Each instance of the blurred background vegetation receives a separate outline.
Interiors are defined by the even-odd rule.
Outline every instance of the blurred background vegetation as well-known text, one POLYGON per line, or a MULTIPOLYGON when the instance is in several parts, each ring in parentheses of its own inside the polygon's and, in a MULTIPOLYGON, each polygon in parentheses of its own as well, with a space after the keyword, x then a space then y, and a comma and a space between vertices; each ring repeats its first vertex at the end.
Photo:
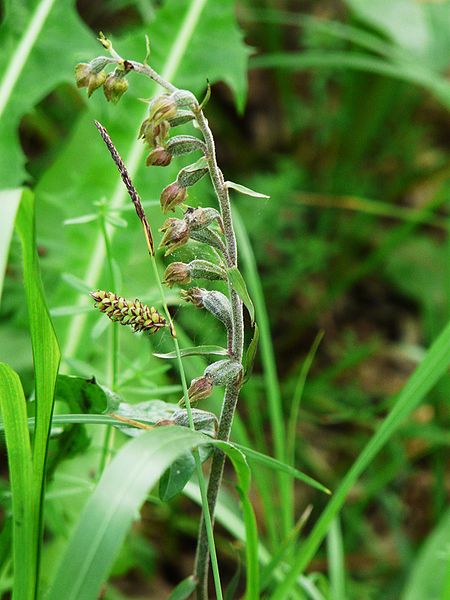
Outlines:
MULTIPOLYGON (((151 40, 150 64, 169 73, 176 84, 203 96, 208 78, 213 85, 207 114, 216 137, 218 157, 226 177, 272 196, 269 200, 234 196, 241 242, 241 266, 255 299, 263 292, 272 337, 262 345, 251 381, 243 388, 235 437, 262 451, 280 456, 280 440, 291 413, 293 395, 300 399, 306 359, 316 349, 303 391, 296 430, 295 464, 334 490, 447 320, 450 303, 449 182, 450 166, 450 3, 446 1, 382 0, 250 0, 207 2, 180 57, 178 34, 191 2, 138 0, 55 1, 6 105, 0 104, 0 182, 2 189, 29 185, 36 193, 38 247, 46 292, 63 353, 63 373, 94 377, 108 385, 109 323, 94 312, 85 292, 92 287, 109 288, 110 282, 99 225, 105 218, 111 233, 117 291, 122 295, 157 303, 157 290, 151 276, 141 231, 92 121, 98 118, 108 129, 136 181, 155 231, 163 220, 156 202, 162 187, 173 180, 181 163, 162 169, 144 167, 144 147, 135 139, 146 108, 139 100, 156 93, 151 84, 132 74, 129 91, 117 106, 108 105, 99 90, 90 100, 73 85, 74 64, 101 54, 95 38, 102 29, 123 56, 144 60, 146 32, 151 40)), ((450 378, 446 375, 386 446, 351 493, 340 516, 346 598, 396 599, 417 584, 419 552, 434 531, 450 530, 446 508, 450 483, 447 470, 450 378)), ((107 598, 162 597, 191 570, 199 508, 184 495, 162 504, 155 495, 143 509, 141 522, 132 530, 105 592, 107 598)), ((85 441, 66 449, 67 457, 49 487, 46 562, 49 572, 86 497, 93 461, 97 461, 100 437, 88 429, 85 441)), ((180 395, 176 373, 150 353, 169 347, 168 340, 149 340, 120 330, 120 393, 128 403, 156 398, 177 401, 180 395)), ((32 392, 32 365, 21 276, 19 243, 13 239, 0 312, 0 360, 9 362, 21 375, 27 394, 32 392)), ((268 472, 255 472, 254 502, 261 539, 273 550, 280 540, 279 506, 282 501, 268 472)), ((192 308, 180 308, 175 289, 169 297, 182 331, 181 343, 223 343, 220 330, 207 316, 192 308)), ((1 51, 4 65, 38 2, 4 0, 1 51)), ((232 580, 243 547, 219 524, 217 534, 224 582, 232 580)), ((326 502, 323 495, 299 483, 292 505, 296 519, 312 504, 313 510, 303 529, 309 531, 326 502)), ((324 598, 335 598, 324 545, 309 566, 316 586, 324 598)), ((201 182, 190 195, 191 203, 208 206, 213 198, 209 187, 201 182)), ((188 376, 197 376, 203 365, 200 358, 185 359, 188 376)), ((257 316, 265 325, 262 303, 257 301, 257 316)), ((192 250, 178 251, 176 260, 192 255, 192 250)), ((220 394, 207 406, 217 409, 220 394)))

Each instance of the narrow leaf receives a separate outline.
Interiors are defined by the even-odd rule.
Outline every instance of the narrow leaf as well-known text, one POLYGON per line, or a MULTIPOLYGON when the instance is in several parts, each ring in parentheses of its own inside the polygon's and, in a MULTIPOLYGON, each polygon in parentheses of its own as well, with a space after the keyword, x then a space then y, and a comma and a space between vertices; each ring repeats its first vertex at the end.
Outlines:
POLYGON ((92 213, 73 218, 65 219, 63 222, 64 225, 74 225, 83 224, 87 223, 92 222, 98 219, 98 214, 92 213))
POLYGON ((246 352, 244 362, 244 382, 248 380, 252 372, 257 350, 259 338, 259 329, 257 324, 255 323, 253 336, 251 341, 246 352))
POLYGON ((231 181, 227 181, 226 184, 227 188, 235 190, 245 195, 253 197, 260 198, 269 199, 270 196, 253 190, 247 187, 237 183, 231 181))
POLYGON ((266 455, 244 446, 235 443, 234 446, 243 452, 245 456, 252 460, 277 471, 289 474, 299 480, 300 480, 314 488, 319 490, 327 494, 331 494, 330 490, 309 476, 291 466, 266 455))
MULTIPOLYGON (((213 345, 205 345, 201 346, 180 349, 181 357, 196 356, 201 355, 199 356, 217 355, 224 356, 228 355, 228 351, 224 348, 219 346, 213 345)), ((168 353, 153 353, 154 357, 165 359, 177 359, 177 352, 170 352, 168 353)))
POLYGON ((189 576, 180 583, 176 587, 171 593, 167 599, 168 600, 185 600, 190 597, 190 596, 196 588, 197 584, 193 576, 189 576))
POLYGON ((234 290, 239 296, 248 310, 251 318, 252 326, 255 321, 255 312, 253 303, 250 297, 247 289, 246 284, 240 272, 237 267, 232 267, 227 270, 227 274, 229 281, 231 285, 234 290))
POLYGON ((19 377, 8 365, 0 362, 0 405, 5 432, 8 457, 10 486, 11 486, 13 522, 13 572, 21 575, 14 578, 13 587, 13 597, 19 599, 26 599, 33 598, 36 581, 36 530, 31 451, 26 410, 26 403, 19 377))

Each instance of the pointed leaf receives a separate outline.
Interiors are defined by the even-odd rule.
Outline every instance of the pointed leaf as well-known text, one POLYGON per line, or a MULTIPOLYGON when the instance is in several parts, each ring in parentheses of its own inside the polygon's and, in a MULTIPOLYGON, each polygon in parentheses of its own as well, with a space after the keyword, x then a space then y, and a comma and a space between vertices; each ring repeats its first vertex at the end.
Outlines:
POLYGON ((252 326, 255 321, 255 315, 254 306, 252 301, 249 295, 246 284, 240 272, 236 266, 231 268, 227 269, 227 275, 231 285, 234 290, 239 296, 243 302, 249 312, 251 320, 252 326))
MULTIPOLYGON (((181 357, 195 356, 199 356, 218 355, 224 356, 228 355, 228 351, 224 348, 219 346, 213 345, 205 345, 201 346, 180 349, 181 357)), ((154 357, 165 359, 176 359, 178 354, 174 351, 175 352, 163 353, 153 353, 154 357)))
POLYGON ((197 584, 193 576, 189 576, 179 584, 176 587, 171 593, 167 599, 168 600, 187 600, 191 595, 196 588, 197 584))
POLYGON ((259 338, 259 329, 257 324, 255 323, 253 336, 245 355, 244 366, 244 382, 248 380, 251 375, 257 351, 259 338))
POLYGON ((260 198, 269 199, 271 196, 261 193, 257 192, 247 187, 237 183, 231 181, 227 181, 226 184, 227 188, 235 190, 245 195, 253 197, 260 198))

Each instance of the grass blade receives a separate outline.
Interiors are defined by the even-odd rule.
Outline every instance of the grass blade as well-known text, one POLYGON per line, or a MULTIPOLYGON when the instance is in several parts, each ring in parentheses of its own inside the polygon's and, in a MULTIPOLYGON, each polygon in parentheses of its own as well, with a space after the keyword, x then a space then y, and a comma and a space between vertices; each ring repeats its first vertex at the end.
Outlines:
POLYGON ((33 598, 37 580, 36 565, 36 532, 34 516, 35 507, 34 502, 31 449, 26 410, 26 403, 19 377, 8 365, 0 362, 0 405, 4 423, 9 467, 9 474, 12 497, 13 527, 13 570, 15 574, 13 585, 13 600, 29 600, 33 598))
POLYGON ((16 225, 22 246, 24 283, 27 301, 32 347, 35 376, 35 427, 32 448, 33 472, 33 494, 36 503, 37 535, 39 541, 37 556, 37 570, 39 574, 40 545, 42 525, 43 502, 45 483, 45 469, 53 409, 55 384, 60 360, 60 353, 56 337, 45 300, 40 274, 36 245, 35 223, 34 216, 34 195, 28 190, 24 190, 16 221, 16 225))
POLYGON ((288 597, 289 593, 297 578, 308 564, 317 550, 330 527, 331 523, 343 505, 348 494, 354 484, 407 416, 413 411, 448 368, 450 349, 450 322, 430 348, 422 362, 415 371, 399 395, 389 413, 350 469, 332 498, 323 512, 309 536, 303 544, 283 582, 279 585, 271 600, 282 600, 288 597))
POLYGON ((334 600, 346 600, 345 585, 345 571, 344 554, 342 534, 338 516, 333 521, 330 527, 327 538, 328 565, 329 571, 329 577, 331 589, 331 595, 334 600))
POLYGON ((1 299, 5 272, 8 258, 9 248, 12 236, 16 214, 22 194, 22 189, 16 189, 12 190, 0 191, 0 301, 1 299))

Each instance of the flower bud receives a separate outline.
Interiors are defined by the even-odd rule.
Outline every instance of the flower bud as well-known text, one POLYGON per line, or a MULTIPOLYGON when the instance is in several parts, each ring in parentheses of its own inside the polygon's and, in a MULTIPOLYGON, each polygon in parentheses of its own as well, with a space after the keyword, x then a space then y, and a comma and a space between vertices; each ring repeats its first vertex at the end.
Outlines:
POLYGON ((232 383, 239 383, 242 379, 243 369, 241 363, 235 360, 229 359, 225 359, 214 362, 205 369, 204 376, 210 378, 213 384, 219 386, 224 385, 228 385, 232 383))
POLYGON ((215 317, 224 323, 224 324, 228 332, 232 327, 232 319, 231 306, 229 300, 225 295, 218 291, 209 291, 202 288, 194 287, 187 290, 181 291, 181 296, 186 302, 190 302, 199 308, 204 308, 215 317))
POLYGON ((222 253, 224 252, 224 245, 219 235, 214 231, 208 228, 201 229, 195 229, 191 231, 191 239, 205 244, 214 247, 222 253))
POLYGON ((209 171, 205 157, 201 157, 196 163, 189 165, 181 170, 178 175, 177 180, 178 183, 185 187, 189 187, 192 186, 200 180, 209 171))
POLYGON ((200 207, 196 208, 188 208, 184 215, 185 220, 193 231, 204 229, 204 228, 209 226, 213 221, 220 218, 220 213, 216 209, 209 207, 205 208, 200 207))
POLYGON ((174 211, 175 207, 182 203, 186 200, 187 196, 187 192, 186 188, 177 181, 164 188, 161 194, 160 199, 161 208, 164 214, 171 210, 174 211))
POLYGON ((94 91, 103 85, 107 77, 106 71, 97 71, 93 68, 92 63, 81 63, 76 66, 75 71, 77 87, 88 87, 88 97, 90 97, 94 91))
POLYGON ((109 74, 105 82, 103 87, 105 96, 107 100, 115 104, 119 101, 120 97, 127 91, 128 87, 128 82, 125 78, 125 73, 117 68, 113 73, 109 74))
POLYGON ((179 89, 171 95, 172 97, 178 107, 194 107, 198 106, 197 100, 193 93, 188 90, 179 89))
POLYGON ((95 307, 108 316, 113 321, 119 322, 123 325, 130 325, 135 332, 145 331, 149 333, 154 333, 166 325, 166 320, 154 307, 150 307, 142 303, 138 300, 130 301, 111 292, 101 290, 94 292, 90 292, 90 296, 95 300, 95 307))
MULTIPOLYGON (((213 384, 211 378, 208 376, 203 376, 193 380, 188 390, 188 397, 191 404, 195 404, 202 400, 207 398, 211 395, 213 388, 213 384)), ((185 406, 186 402, 184 396, 179 402, 179 406, 185 406)))
POLYGON ((172 156, 167 150, 167 149, 162 146, 158 146, 153 149, 147 157, 146 162, 146 166, 168 166, 171 162, 172 156))
POLYGON ((191 282, 191 276, 189 270, 189 265, 181 262, 172 262, 167 268, 164 275, 163 282, 166 285, 171 288, 175 284, 183 285, 191 282))
POLYGON ((211 262, 204 260, 196 259, 192 261, 187 265, 189 274, 192 279, 200 278, 210 280, 226 280, 226 274, 225 270, 221 267, 211 262))
POLYGON ((149 111, 149 115, 148 119, 153 122, 154 126, 165 120, 167 120, 175 116, 177 112, 177 105, 172 95, 164 94, 153 99, 150 104, 149 111))
POLYGON ((206 146, 204 142, 198 138, 193 136, 187 135, 179 135, 171 138, 167 143, 167 149, 171 154, 173 156, 177 156, 182 155, 198 150, 206 151, 206 146))
POLYGON ((155 125, 154 123, 147 118, 142 122, 138 138, 143 138, 146 143, 153 147, 162 146, 164 143, 169 133, 170 129, 170 125, 168 121, 163 121, 155 125))
POLYGON ((179 109, 175 116, 167 119, 171 127, 176 127, 188 123, 194 119, 194 115, 191 111, 187 110, 183 110, 179 109))
MULTIPOLYGON (((193 408, 191 411, 195 429, 212 436, 212 437, 216 437, 218 428, 218 419, 214 413, 193 408)), ((172 415, 172 420, 174 424, 185 427, 189 427, 189 421, 188 414, 186 409, 176 409, 172 415)))
POLYGON ((184 220, 173 218, 168 218, 160 230, 164 234, 160 244, 159 248, 165 248, 165 257, 188 242, 190 233, 188 225, 184 220))

